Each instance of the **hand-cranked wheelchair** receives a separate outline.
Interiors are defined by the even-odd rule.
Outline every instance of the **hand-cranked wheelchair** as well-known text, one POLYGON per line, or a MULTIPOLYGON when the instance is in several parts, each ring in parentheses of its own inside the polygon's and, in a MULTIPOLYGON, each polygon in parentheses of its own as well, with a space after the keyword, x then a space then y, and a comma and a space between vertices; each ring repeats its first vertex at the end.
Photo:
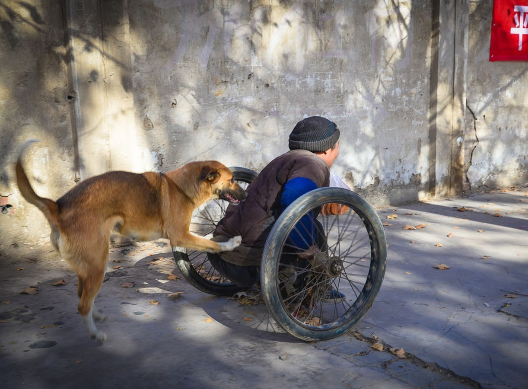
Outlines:
MULTIPOLYGON (((300 197, 285 210, 276 221, 266 241, 261 266, 261 291, 266 306, 272 317, 284 330, 300 339, 312 341, 330 339, 341 335, 352 329, 370 309, 380 289, 385 273, 387 249, 383 226, 378 216, 369 204, 353 191, 341 188, 327 187, 311 191, 300 197), (305 236, 313 236, 314 242, 307 242, 307 246, 319 247, 309 255, 296 248, 289 238, 293 232, 305 236), (317 234, 310 235, 298 230, 304 228, 301 219, 310 213, 317 220, 313 224, 317 234), (329 290, 344 298, 326 299, 329 290)), ((196 251, 179 252, 174 250, 173 254, 178 268, 191 285, 206 293, 222 296, 231 296, 243 289, 218 273, 209 262, 205 253, 196 251)), ((228 203, 222 200, 213 200, 194 212, 191 231, 204 236, 211 236, 218 222, 225 213, 228 203)), ((231 169, 239 184, 246 187, 256 178, 257 173, 249 169, 237 167, 231 169)))

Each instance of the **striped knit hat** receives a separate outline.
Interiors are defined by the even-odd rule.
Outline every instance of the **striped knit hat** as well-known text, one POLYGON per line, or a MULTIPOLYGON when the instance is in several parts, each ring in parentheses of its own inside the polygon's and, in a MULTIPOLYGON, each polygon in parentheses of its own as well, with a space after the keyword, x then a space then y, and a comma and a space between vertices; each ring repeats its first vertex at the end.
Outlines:
POLYGON ((289 146, 290 150, 298 149, 302 149, 314 152, 323 152, 333 147, 339 139, 340 132, 335 123, 332 122, 325 118, 317 116, 313 116, 304 119, 297 123, 289 137, 289 146))

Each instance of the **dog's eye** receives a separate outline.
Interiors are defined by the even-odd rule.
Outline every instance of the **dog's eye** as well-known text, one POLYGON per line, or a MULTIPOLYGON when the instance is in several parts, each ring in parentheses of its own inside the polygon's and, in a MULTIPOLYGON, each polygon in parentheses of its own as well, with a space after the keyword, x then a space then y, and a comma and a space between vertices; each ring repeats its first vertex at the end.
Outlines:
POLYGON ((234 176, 230 181, 232 185, 233 183, 234 185, 235 181, 234 176))

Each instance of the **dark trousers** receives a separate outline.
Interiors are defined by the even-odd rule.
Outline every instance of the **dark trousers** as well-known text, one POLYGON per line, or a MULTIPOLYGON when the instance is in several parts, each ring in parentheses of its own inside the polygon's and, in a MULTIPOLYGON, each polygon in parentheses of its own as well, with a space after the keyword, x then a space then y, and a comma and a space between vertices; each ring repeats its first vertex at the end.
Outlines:
MULTIPOLYGON (((240 287, 249 287, 260 281, 260 266, 242 266, 229 263, 225 261, 216 253, 208 253, 207 255, 210 262, 219 273, 240 287)), ((315 244, 323 251, 327 250, 326 238, 324 232, 324 230, 320 222, 316 219, 313 220, 315 227, 315 244)))
POLYGON ((248 288, 249 287, 260 281, 260 266, 242 266, 229 263, 225 261, 216 253, 208 253, 207 255, 210 262, 219 273, 240 287, 248 288))

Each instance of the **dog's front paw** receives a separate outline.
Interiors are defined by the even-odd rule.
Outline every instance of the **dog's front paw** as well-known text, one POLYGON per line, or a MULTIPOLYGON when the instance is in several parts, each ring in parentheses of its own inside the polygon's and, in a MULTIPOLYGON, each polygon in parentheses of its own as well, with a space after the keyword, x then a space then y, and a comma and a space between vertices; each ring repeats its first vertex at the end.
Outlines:
POLYGON ((221 247, 222 247, 222 251, 231 251, 237 247, 242 243, 242 240, 241 236, 237 236, 232 238, 226 242, 220 243, 221 247))
POLYGON ((107 334, 101 331, 97 331, 96 333, 92 333, 91 336, 92 338, 97 340, 102 343, 107 339, 107 334))

